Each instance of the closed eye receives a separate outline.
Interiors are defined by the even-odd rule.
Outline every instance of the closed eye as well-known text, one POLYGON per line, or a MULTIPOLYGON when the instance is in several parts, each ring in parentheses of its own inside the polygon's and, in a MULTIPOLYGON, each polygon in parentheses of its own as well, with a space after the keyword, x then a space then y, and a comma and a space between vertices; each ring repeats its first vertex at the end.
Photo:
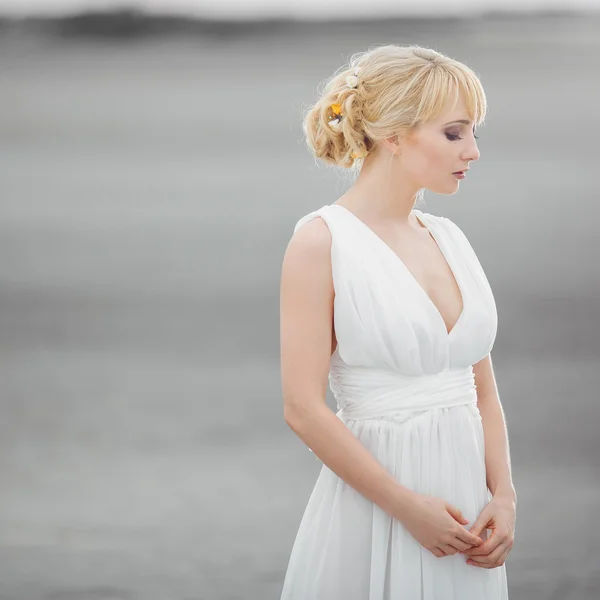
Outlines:
MULTIPOLYGON (((459 139, 464 139, 458 135, 446 133, 446 137, 451 141, 455 141, 459 139)), ((479 139, 479 137, 475 135, 474 136, 475 139, 479 139)))

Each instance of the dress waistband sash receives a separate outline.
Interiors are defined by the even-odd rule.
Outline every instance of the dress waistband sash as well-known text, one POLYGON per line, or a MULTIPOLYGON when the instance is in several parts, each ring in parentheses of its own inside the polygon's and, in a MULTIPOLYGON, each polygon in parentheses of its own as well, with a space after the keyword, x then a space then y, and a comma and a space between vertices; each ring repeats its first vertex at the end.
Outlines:
POLYGON ((406 376, 390 370, 350 366, 339 360, 332 363, 329 375, 330 386, 337 403, 338 416, 354 419, 394 418, 406 413, 464 405, 477 404, 477 398, 473 367, 444 370, 436 374, 417 376, 406 376))

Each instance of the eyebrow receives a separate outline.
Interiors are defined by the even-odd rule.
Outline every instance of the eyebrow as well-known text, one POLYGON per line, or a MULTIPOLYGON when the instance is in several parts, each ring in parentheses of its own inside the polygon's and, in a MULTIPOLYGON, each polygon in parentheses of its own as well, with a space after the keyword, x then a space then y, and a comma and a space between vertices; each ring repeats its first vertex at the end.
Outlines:
POLYGON ((470 121, 466 120, 457 120, 445 124, 445 125, 449 125, 455 123, 459 123, 467 125, 471 124, 470 123, 470 121))

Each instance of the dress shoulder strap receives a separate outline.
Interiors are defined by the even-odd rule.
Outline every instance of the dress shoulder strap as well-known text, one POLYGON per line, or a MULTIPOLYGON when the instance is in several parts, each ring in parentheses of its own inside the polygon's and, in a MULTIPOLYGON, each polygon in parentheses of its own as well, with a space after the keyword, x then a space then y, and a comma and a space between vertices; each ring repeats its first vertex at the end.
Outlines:
POLYGON ((296 223, 294 227, 294 233, 303 225, 308 222, 315 218, 320 217, 324 220, 330 231, 333 237, 334 232, 334 228, 333 219, 331 213, 331 208, 329 205, 325 205, 320 208, 309 213, 301 217, 296 223))
POLYGON ((446 229, 460 253, 466 267, 470 273, 473 280, 487 301, 495 319, 497 320, 495 300, 489 281, 482 265, 475 250, 463 230, 453 221, 446 217, 442 217, 441 220, 446 229))

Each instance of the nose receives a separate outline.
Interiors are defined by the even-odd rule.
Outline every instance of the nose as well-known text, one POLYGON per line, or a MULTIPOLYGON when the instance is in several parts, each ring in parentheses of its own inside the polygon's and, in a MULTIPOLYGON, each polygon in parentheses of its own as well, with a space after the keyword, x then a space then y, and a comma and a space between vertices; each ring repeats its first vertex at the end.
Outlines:
POLYGON ((470 142, 465 149, 462 157, 462 160, 469 162, 479 160, 480 154, 475 137, 469 138, 470 142))

